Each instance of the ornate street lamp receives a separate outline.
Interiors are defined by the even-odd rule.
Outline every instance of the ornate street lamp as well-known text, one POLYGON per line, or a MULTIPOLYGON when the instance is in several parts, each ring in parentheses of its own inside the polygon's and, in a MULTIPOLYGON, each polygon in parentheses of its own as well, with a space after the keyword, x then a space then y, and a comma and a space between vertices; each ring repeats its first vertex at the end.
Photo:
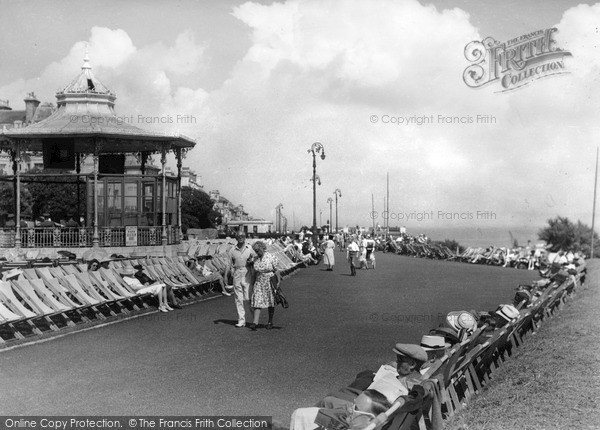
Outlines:
POLYGON ((317 177, 319 185, 321 184, 320 179, 316 173, 316 156, 319 152, 322 160, 326 159, 323 145, 319 142, 316 142, 311 145, 311 149, 307 150, 308 154, 312 153, 313 163, 313 174, 312 178, 313 184, 313 222, 312 226, 313 240, 313 244, 317 247, 317 237, 316 214, 316 193, 317 177))
POLYGON ((335 199, 336 217, 336 234, 338 231, 338 194, 341 199, 342 195, 341 191, 339 188, 334 191, 335 199))
POLYGON ((282 225, 282 219, 283 215, 282 215, 281 211, 283 208, 283 204, 280 203, 280 204, 276 206, 276 230, 279 234, 281 231, 282 225))

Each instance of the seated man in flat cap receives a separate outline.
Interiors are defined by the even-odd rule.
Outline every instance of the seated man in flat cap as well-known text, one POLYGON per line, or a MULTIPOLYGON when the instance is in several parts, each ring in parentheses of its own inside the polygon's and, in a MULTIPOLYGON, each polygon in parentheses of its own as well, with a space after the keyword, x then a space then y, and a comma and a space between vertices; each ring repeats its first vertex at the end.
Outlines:
POLYGON ((389 365, 383 365, 377 372, 367 371, 359 373, 356 380, 349 386, 341 389, 323 399, 317 404, 317 408, 301 408, 294 411, 291 419, 290 430, 312 430, 319 427, 339 429, 348 427, 340 424, 349 414, 358 396, 366 390, 378 392, 385 397, 390 404, 403 396, 404 409, 408 410, 423 396, 424 392, 415 392, 412 387, 421 381, 420 367, 428 360, 427 352, 420 345, 406 344, 397 344, 393 350, 396 354, 396 367, 389 365))

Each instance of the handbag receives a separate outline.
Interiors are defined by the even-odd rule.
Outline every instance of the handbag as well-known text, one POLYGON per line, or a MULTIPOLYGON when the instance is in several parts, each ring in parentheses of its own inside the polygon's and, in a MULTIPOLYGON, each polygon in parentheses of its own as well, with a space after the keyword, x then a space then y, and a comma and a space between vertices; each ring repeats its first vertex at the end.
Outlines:
POLYGON ((270 283, 271 287, 274 297, 275 305, 279 304, 285 309, 289 308, 289 304, 281 289, 277 276, 272 276, 270 279, 270 283))

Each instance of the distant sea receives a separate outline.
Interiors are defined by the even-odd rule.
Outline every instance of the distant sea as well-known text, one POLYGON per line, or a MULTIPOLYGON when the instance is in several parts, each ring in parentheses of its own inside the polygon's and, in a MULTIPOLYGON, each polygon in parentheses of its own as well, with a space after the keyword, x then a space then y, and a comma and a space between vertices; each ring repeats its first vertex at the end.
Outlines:
POLYGON ((424 228, 423 231, 413 231, 408 227, 408 233, 415 235, 422 233, 426 235, 432 240, 438 240, 442 241, 448 239, 457 241, 461 246, 468 247, 488 247, 492 245, 496 247, 506 247, 514 245, 510 235, 510 233, 520 246, 527 246, 529 240, 533 246, 540 241, 537 235, 539 228, 492 227, 484 228, 471 227, 437 228, 432 227, 430 228, 424 228))

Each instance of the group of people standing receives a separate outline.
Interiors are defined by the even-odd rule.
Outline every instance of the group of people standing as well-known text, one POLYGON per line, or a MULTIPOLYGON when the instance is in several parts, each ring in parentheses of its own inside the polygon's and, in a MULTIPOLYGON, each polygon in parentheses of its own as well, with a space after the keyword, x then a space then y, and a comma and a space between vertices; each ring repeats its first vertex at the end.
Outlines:
MULTIPOLYGON (((346 246, 346 258, 350 265, 351 275, 356 276, 357 262, 360 269, 369 269, 371 267, 375 270, 375 241, 368 235, 351 235, 346 246)), ((327 239, 322 244, 324 259, 324 263, 327 267, 326 271, 332 271, 335 264, 335 257, 334 252, 336 245, 334 239, 334 235, 329 235, 327 239)))
POLYGON ((277 257, 267 251, 266 244, 262 241, 257 241, 251 246, 246 243, 245 233, 239 233, 236 237, 237 243, 230 253, 233 272, 233 285, 235 297, 235 302, 239 320, 235 326, 239 328, 246 326, 246 307, 250 308, 254 321, 247 326, 253 331, 257 331, 261 310, 266 308, 268 312, 268 322, 265 327, 268 330, 273 328, 273 321, 275 306, 274 290, 282 279, 277 263, 277 257))

